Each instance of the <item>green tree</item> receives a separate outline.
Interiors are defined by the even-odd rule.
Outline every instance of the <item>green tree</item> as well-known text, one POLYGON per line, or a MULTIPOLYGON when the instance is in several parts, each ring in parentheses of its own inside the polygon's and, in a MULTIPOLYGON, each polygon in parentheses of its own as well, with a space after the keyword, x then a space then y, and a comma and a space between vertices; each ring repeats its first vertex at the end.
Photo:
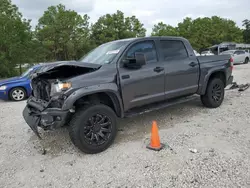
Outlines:
POLYGON ((188 17, 184 19, 183 22, 178 23, 178 25, 177 29, 180 35, 180 36, 188 38, 188 39, 192 37, 193 33, 191 33, 193 28, 192 25, 193 27, 193 20, 190 18, 188 17))
POLYGON ((12 76, 15 72, 15 68, 18 64, 20 68, 20 74, 21 72, 21 65, 25 63, 29 63, 31 59, 32 55, 30 52, 31 49, 30 46, 32 38, 32 35, 30 27, 30 20, 23 19, 21 14, 16 6, 12 4, 11 0, 1 0, 0 3, 0 48, 0 77, 12 76))
POLYGON ((189 39, 194 48, 199 50, 223 42, 242 42, 242 34, 241 29, 237 27, 235 22, 234 21, 218 17, 219 16, 214 16, 210 18, 207 17, 203 18, 198 18, 194 20, 189 19, 191 18, 186 19, 181 23, 179 25, 179 29, 180 35, 189 39))
POLYGON ((165 24, 162 22, 159 23, 155 25, 154 26, 152 30, 152 34, 150 35, 155 36, 179 36, 179 33, 178 28, 174 27, 173 27, 170 25, 165 24))
POLYGON ((245 28, 243 32, 243 34, 244 42, 250 44, 250 20, 245 19, 243 22, 243 25, 245 28))
POLYGON ((76 12, 72 10, 66 10, 64 5, 60 4, 56 6, 47 7, 49 9, 45 11, 43 15, 39 20, 38 24, 36 28, 36 37, 38 41, 40 41, 47 51, 47 55, 46 60, 70 60, 74 59, 75 60, 81 57, 85 53, 90 50, 89 25, 89 18, 87 15, 81 16, 76 12))
POLYGON ((143 26, 143 25, 135 16, 129 17, 125 17, 123 12, 122 12, 118 10, 116 13, 112 14, 107 14, 103 16, 100 17, 96 23, 92 25, 92 30, 91 28, 92 33, 91 37, 95 42, 97 45, 114 40, 115 40, 134 37, 141 37, 145 36, 146 32, 146 30, 143 26))
POLYGON ((219 16, 214 16, 210 18, 209 17, 199 18, 193 20, 187 17, 181 22, 180 22, 176 28, 166 24, 162 23, 157 24, 153 29, 152 35, 160 35, 160 36, 164 35, 181 36, 187 38, 195 49, 199 51, 203 49, 222 42, 242 42, 243 38, 242 37, 242 33, 241 29, 237 27, 234 21, 218 17, 219 16))

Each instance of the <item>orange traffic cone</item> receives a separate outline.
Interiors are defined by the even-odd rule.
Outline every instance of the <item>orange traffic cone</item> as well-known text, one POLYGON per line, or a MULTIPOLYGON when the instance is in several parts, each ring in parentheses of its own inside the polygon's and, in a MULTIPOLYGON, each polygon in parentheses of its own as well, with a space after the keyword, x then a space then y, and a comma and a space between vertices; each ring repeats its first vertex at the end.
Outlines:
POLYGON ((160 143, 160 139, 158 131, 157 122, 155 121, 154 120, 152 124, 151 137, 151 141, 149 145, 148 144, 147 148, 152 150, 159 151, 162 149, 163 149, 164 145, 165 144, 160 143))

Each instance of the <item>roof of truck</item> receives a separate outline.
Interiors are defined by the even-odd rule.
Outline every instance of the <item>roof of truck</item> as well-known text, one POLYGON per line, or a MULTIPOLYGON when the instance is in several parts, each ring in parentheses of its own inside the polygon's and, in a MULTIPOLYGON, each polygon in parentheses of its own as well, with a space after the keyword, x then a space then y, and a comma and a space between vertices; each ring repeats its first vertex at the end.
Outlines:
MULTIPOLYGON (((182 40, 186 40, 186 39, 182 37, 170 36, 150 36, 146 37, 142 37, 130 38, 115 40, 116 41, 133 41, 145 39, 150 39, 148 40, 152 39, 150 40, 157 39, 175 39, 182 40)), ((111 41, 109 42, 113 42, 115 41, 111 41)))
POLYGON ((183 37, 169 36, 147 36, 149 37, 144 37, 130 38, 130 40, 134 40, 145 39, 185 39, 183 37))

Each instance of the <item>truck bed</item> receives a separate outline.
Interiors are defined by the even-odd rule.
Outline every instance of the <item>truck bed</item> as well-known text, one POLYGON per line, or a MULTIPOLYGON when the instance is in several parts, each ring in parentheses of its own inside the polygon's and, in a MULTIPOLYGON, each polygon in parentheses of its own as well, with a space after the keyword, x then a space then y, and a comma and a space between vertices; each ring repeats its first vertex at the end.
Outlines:
POLYGON ((229 55, 213 55, 211 56, 197 56, 197 58, 200 63, 200 64, 209 63, 216 62, 220 61, 229 60, 231 56, 229 55))

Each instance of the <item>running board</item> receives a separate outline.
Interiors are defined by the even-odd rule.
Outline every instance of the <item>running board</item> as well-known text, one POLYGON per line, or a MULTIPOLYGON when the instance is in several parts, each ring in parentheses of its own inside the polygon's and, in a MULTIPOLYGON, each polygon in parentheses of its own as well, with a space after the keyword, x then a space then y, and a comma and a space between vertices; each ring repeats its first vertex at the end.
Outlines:
POLYGON ((148 105, 136 108, 130 110, 124 114, 126 116, 124 116, 125 118, 132 117, 144 114, 145 113, 151 112, 157 110, 163 109, 171 106, 184 103, 197 99, 197 95, 193 95, 191 96, 185 97, 163 101, 156 103, 155 103, 148 105))

